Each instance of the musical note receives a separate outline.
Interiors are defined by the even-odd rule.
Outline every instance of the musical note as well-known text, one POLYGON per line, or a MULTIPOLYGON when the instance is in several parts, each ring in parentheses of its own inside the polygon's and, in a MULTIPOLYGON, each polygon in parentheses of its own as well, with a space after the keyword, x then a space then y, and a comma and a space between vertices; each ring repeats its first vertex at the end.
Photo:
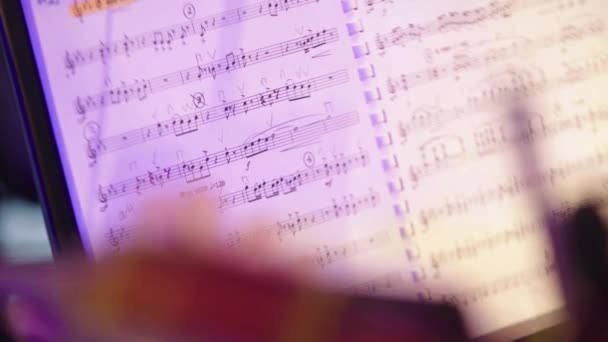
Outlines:
POLYGON ((408 92, 413 88, 429 84, 433 82, 452 78, 456 81, 464 77, 466 73, 484 69, 517 57, 536 53, 569 42, 579 41, 589 37, 601 35, 605 33, 603 21, 594 20, 577 25, 569 24, 550 34, 532 39, 520 40, 489 48, 478 54, 464 54, 459 50, 459 59, 452 63, 389 77, 386 81, 386 88, 389 94, 395 94, 401 91, 408 92), (565 35, 564 31, 576 30, 576 35, 565 35))
MULTIPOLYGON (((287 122, 253 136, 245 143, 235 147, 227 148, 222 151, 206 154, 202 157, 167 167, 161 170, 152 171, 151 175, 156 181, 165 183, 183 179, 189 182, 208 177, 212 169, 224 166, 237 161, 250 158, 259 154, 274 150, 288 149, 290 147, 317 140, 325 134, 341 130, 355 125, 359 123, 357 111, 332 117, 328 117, 324 119, 315 119, 316 116, 305 117, 287 122), (316 120, 296 127, 297 122, 316 120)), ((150 173, 130 179, 112 184, 102 188, 108 200, 139 192, 158 185, 149 181, 150 173)))
POLYGON ((334 160, 312 168, 302 170, 267 181, 261 181, 238 191, 220 195, 219 200, 221 209, 226 209, 261 200, 263 198, 269 199, 284 194, 290 193, 305 185, 333 177, 346 174, 358 168, 367 166, 369 159, 367 152, 361 150, 359 153, 351 155, 341 155, 334 158, 334 160))
POLYGON ((311 33, 307 35, 251 51, 227 54, 226 58, 214 61, 209 63, 175 71, 171 73, 145 80, 139 80, 134 83, 126 84, 110 89, 99 94, 75 98, 82 106, 75 106, 78 114, 106 106, 129 102, 134 99, 142 101, 147 99, 149 95, 204 79, 211 78, 215 79, 219 75, 250 66, 301 52, 307 53, 312 49, 338 41, 338 31, 334 28, 311 33), (195 73, 196 77, 189 77, 195 73), (290 47, 286 51, 285 47, 290 47))
MULTIPOLYGON (((364 9, 367 14, 371 13, 375 11, 378 6, 383 5, 387 6, 388 7, 393 4, 395 4, 395 0, 362 0, 363 4, 364 7, 360 7, 359 2, 359 0, 354 0, 354 4, 348 9, 354 11, 358 11, 364 9)), ((384 10, 383 14, 386 14, 388 8, 384 8, 384 10)))
POLYGON ((418 299, 423 302, 443 302, 463 308, 477 304, 495 297, 504 295, 504 293, 522 288, 527 287, 538 281, 549 279, 555 275, 556 269, 555 264, 551 261, 502 276, 488 283, 481 285, 469 288, 463 291, 448 293, 427 289, 418 293, 418 299))
POLYGON ((107 232, 104 234, 107 241, 113 249, 115 253, 121 252, 121 246, 131 241, 132 237, 131 233, 133 228, 129 226, 121 226, 119 227, 115 227, 109 228, 107 232))
MULTIPOLYGON (((433 106, 421 106, 415 109, 408 120, 400 120, 397 132, 402 139, 402 144, 406 144, 410 136, 434 129, 439 129, 454 121, 485 113, 485 111, 509 96, 517 95, 523 98, 539 94, 534 90, 542 88, 546 93, 565 85, 572 85, 598 77, 602 76, 604 71, 608 71, 608 54, 601 54, 596 56, 564 62, 565 73, 554 75, 553 79, 548 81, 532 76, 527 76, 521 73, 517 73, 512 77, 511 82, 501 87, 491 86, 481 86, 480 90, 469 95, 466 104, 457 105, 449 108, 444 108, 433 106)), ((583 114, 579 119, 571 118, 575 120, 596 120, 591 118, 585 119, 583 114)), ((604 109, 596 108, 602 118, 604 109)))
POLYGON ((533 189, 543 186, 555 187, 558 183, 585 171, 603 166, 608 162, 608 149, 597 151, 590 155, 571 160, 563 160, 534 174, 526 176, 513 176, 504 181, 500 181, 490 187, 478 189, 468 193, 454 193, 442 200, 438 199, 436 206, 421 208, 418 213, 418 221, 421 226, 428 228, 433 222, 449 218, 468 214, 477 209, 486 207, 493 204, 506 202, 528 193, 533 189))
POLYGON ((314 258, 315 263, 320 267, 323 268, 330 266, 337 262, 379 249, 388 245, 391 241, 390 234, 386 231, 381 231, 368 237, 356 240, 343 244, 330 246, 326 245, 316 248, 316 255, 314 258))
POLYGON ((556 79, 563 84, 584 80, 594 76, 603 76, 608 69, 608 52, 603 52, 572 60, 562 61, 563 73, 556 79))
POLYGON ((340 200, 333 199, 332 204, 312 211, 304 212, 295 212, 288 215, 288 219, 279 221, 274 224, 247 234, 241 234, 238 230, 231 233, 226 243, 230 247, 238 246, 242 242, 246 240, 251 241, 260 238, 270 236, 274 236, 281 242, 288 238, 293 238, 297 235, 311 228, 343 218, 348 217, 355 216, 376 207, 380 202, 379 194, 370 189, 370 192, 359 196, 351 195, 345 196, 340 200))
POLYGON ((506 0, 502 1, 493 1, 486 5, 477 7, 462 11, 452 11, 440 15, 424 23, 410 23, 394 27, 390 32, 376 34, 375 41, 375 46, 382 55, 389 48, 395 46, 404 46, 410 42, 419 41, 432 36, 443 34, 447 32, 460 29, 469 26, 478 26, 485 22, 509 19, 514 12, 521 12, 525 10, 537 10, 547 6, 547 2, 542 0, 535 0, 523 2, 512 0, 506 0))
POLYGON ((405 282, 400 272, 392 272, 385 275, 371 279, 371 280, 352 286, 347 289, 347 292, 353 293, 357 295, 371 296, 375 296, 379 294, 385 293, 385 292, 401 286, 405 282))
POLYGON ((530 235, 541 233, 544 228, 544 221, 539 219, 527 222, 514 223, 513 225, 502 230, 487 232, 478 237, 468 237, 465 239, 458 239, 453 242, 454 247, 442 250, 428 252, 429 258, 432 262, 440 267, 445 266, 450 263, 466 260, 473 260, 479 257, 484 252, 491 252, 498 248, 506 248, 515 243, 519 243, 527 240, 530 235))
MULTIPOLYGON (((180 169, 182 175, 186 182, 189 183, 211 176, 209 168, 209 156, 203 160, 198 162, 189 161, 181 164, 180 169)), ((150 174, 150 180, 149 184, 153 186, 156 185, 152 180, 157 178, 155 174, 150 174)), ((159 177, 162 181, 164 178, 162 172, 159 177)), ((229 163, 229 156, 230 155, 226 154, 228 159, 229 163)))
POLYGON ((317 3, 321 0, 294 0, 270 1, 266 0, 261 2, 229 10, 198 19, 192 19, 176 25, 140 34, 135 34, 130 36, 124 35, 124 39, 99 43, 100 45, 72 51, 66 53, 66 58, 70 59, 72 63, 64 65, 69 72, 73 73, 75 69, 91 63, 100 62, 123 55, 128 57, 133 53, 148 48, 152 48, 157 51, 168 50, 171 43, 178 38, 185 42, 185 38, 196 37, 203 37, 211 31, 265 16, 276 16, 279 12, 317 3))
POLYGON ((449 162, 450 159, 459 158, 465 151, 465 150, 462 138, 452 135, 442 135, 444 136, 434 137, 420 146, 420 151, 423 167, 427 168, 432 165, 439 167, 445 163, 449 162))
POLYGON ((300 83, 298 84, 294 84, 293 81, 289 81, 285 89, 286 89, 287 97, 290 102, 292 102, 312 97, 311 96, 312 86, 311 84, 304 84, 300 83))
MULTIPOLYGON (((197 120, 190 118, 179 118, 177 119, 173 119, 172 122, 171 127, 173 131, 173 134, 177 137, 198 131, 198 124, 197 120)), ((125 140, 124 134, 122 137, 123 141, 125 140)))
POLYGON ((450 136, 443 136, 435 137, 427 141, 420 146, 420 164, 410 163, 410 178, 416 186, 423 178, 428 177, 440 171, 444 171, 493 155, 504 152, 509 148, 525 145, 557 138, 562 135, 574 131, 587 131, 591 133, 595 132, 600 125, 608 120, 608 107, 600 105, 596 107, 584 108, 579 112, 571 112, 572 114, 555 113, 545 114, 533 114, 517 129, 508 127, 508 122, 504 119, 497 119, 472 127, 472 136, 473 146, 465 146, 460 137, 450 136))
POLYGON ((139 144, 171 135, 177 136, 195 132, 202 126, 216 121, 230 119, 240 115, 245 115, 256 110, 261 109, 273 103, 279 103, 292 100, 293 88, 305 88, 310 94, 348 82, 349 78, 346 69, 333 72, 289 85, 279 87, 251 96, 228 102, 206 109, 187 114, 177 118, 163 121, 136 129, 99 139, 104 148, 98 151, 98 155, 124 149, 139 144))

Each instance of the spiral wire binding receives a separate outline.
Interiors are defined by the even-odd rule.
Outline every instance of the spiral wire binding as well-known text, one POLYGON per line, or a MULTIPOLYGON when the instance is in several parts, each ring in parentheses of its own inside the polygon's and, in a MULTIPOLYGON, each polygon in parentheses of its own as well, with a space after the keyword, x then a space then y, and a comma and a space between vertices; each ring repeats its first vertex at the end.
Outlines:
MULTIPOLYGON (((422 281, 428 277, 426 270, 417 263, 421 258, 421 250, 414 240, 416 230, 411 222, 407 222, 410 214, 410 206, 406 200, 402 200, 403 194, 406 190, 404 180, 399 174, 401 164, 397 155, 391 151, 395 141, 387 125, 390 119, 386 112, 380 105, 383 99, 382 93, 376 82, 376 70, 373 64, 367 62, 366 57, 372 54, 368 42, 357 41, 358 36, 365 31, 364 22, 353 18, 353 13, 358 9, 357 0, 341 0, 342 10, 349 20, 346 26, 347 31, 353 42, 352 50, 354 58, 358 63, 357 73, 360 81, 364 84, 365 90, 363 95, 366 103, 370 109, 369 117, 371 124, 376 130, 375 143, 382 154, 381 167, 388 177, 387 185, 388 191, 394 200, 393 209, 395 215, 400 223, 398 227, 399 235, 404 243, 405 252, 404 257, 408 264, 408 271, 404 272, 415 283, 422 281)), ((420 300, 429 300, 423 292, 416 294, 420 300)))

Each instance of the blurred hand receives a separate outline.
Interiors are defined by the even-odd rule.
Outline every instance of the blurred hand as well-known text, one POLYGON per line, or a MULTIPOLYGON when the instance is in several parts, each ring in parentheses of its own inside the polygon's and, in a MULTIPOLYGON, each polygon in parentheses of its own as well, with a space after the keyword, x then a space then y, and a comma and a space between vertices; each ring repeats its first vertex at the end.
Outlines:
POLYGON ((40 269, 15 275, 27 287, 37 282, 38 287, 10 305, 10 316, 19 336, 37 336, 39 340, 164 341, 191 340, 268 341, 416 341, 466 340, 463 324, 456 310, 446 306, 367 299, 323 292, 314 286, 317 278, 310 266, 281 252, 263 236, 267 233, 254 225, 242 230, 253 232, 252 238, 242 240, 236 248, 228 248, 220 236, 216 212, 209 203, 202 201, 182 206, 166 202, 151 203, 145 210, 133 235, 134 243, 128 251, 92 264, 81 260, 59 260, 56 269, 44 272, 40 269))

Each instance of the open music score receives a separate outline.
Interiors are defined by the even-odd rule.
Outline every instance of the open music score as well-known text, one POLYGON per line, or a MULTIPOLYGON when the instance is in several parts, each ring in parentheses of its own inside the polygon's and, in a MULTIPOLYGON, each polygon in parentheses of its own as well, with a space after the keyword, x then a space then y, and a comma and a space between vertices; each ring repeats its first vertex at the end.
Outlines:
MULTIPOLYGON (((429 286, 429 293, 420 300, 448 301, 462 308, 475 335, 483 335, 529 319, 517 313, 517 303, 534 301, 531 311, 536 318, 557 309, 561 305, 550 258, 542 260, 540 251, 551 249, 543 233, 546 213, 534 212, 530 205, 539 191, 559 203, 566 200, 574 208, 580 200, 581 183, 601 182, 608 158, 604 136, 608 123, 608 105, 596 91, 608 80, 608 54, 603 43, 608 33, 606 20, 600 15, 608 9, 603 1, 501 0, 482 3, 470 1, 440 4, 383 0, 362 1, 346 0, 344 8, 350 17, 349 30, 355 41, 353 49, 363 75, 366 99, 372 106, 372 123, 383 131, 379 145, 389 153, 382 166, 393 176, 388 189, 399 200, 394 206, 399 222, 404 267, 413 270, 396 275, 412 275, 412 288, 429 286), (519 153, 537 154, 539 166, 533 170, 517 163, 519 153), (514 101, 525 103, 526 117, 510 118, 507 107, 514 101), (439 291, 435 286, 452 281, 451 276, 466 280, 451 290, 439 291), (508 265, 509 270, 491 269, 494 264, 508 265), (486 314, 504 322, 477 318, 486 314), (541 265, 530 272, 530 264, 541 265), (476 283, 477 273, 484 283, 476 283)), ((598 187, 597 191, 605 195, 606 189, 598 187)), ((375 292, 363 287, 365 293, 375 292)))
POLYGON ((304 185, 318 181, 330 179, 333 177, 347 174, 351 171, 368 165, 369 156, 364 150, 357 154, 336 156, 333 161, 327 162, 309 169, 297 171, 291 174, 287 175, 267 181, 263 181, 256 183, 252 186, 245 186, 242 190, 226 194, 222 194, 219 198, 219 205, 221 209, 226 209, 253 202, 276 197, 282 194, 286 195, 294 192, 304 185))
MULTIPOLYGON (((279 249, 295 253, 329 280, 347 270, 334 288, 369 295, 417 295, 423 300, 452 301, 471 317, 471 332, 483 335, 530 318, 516 309, 517 302, 547 301, 559 306, 550 253, 542 236, 545 213, 534 212, 530 197, 538 192, 555 193, 557 204, 568 203, 569 212, 579 204, 571 193, 585 176, 603 178, 608 165, 608 103, 597 93, 608 78, 607 20, 600 15, 608 9, 602 0, 510 0, 443 2, 384 0, 246 0, 236 3, 217 0, 190 0, 185 3, 138 1, 120 9, 73 18, 51 18, 52 9, 36 6, 36 24, 44 54, 40 64, 52 78, 49 107, 56 103, 58 131, 67 151, 63 157, 76 185, 72 186, 95 253, 124 251, 146 228, 134 226, 142 203, 160 197, 178 203, 208 198, 222 224, 217 236, 225 248, 246 249, 249 242, 276 242, 279 249), (524 170, 515 162, 519 153, 528 149, 543 151, 536 170, 524 170), (509 118, 505 107, 514 99, 521 101, 526 117, 509 118), (250 230, 240 222, 251 222, 256 215, 272 215, 266 226, 250 230), (391 259, 381 270, 368 268, 375 257, 391 259), (476 320, 476 316, 510 313, 499 320, 476 320), (518 256, 508 260, 499 259, 504 255, 518 256), (455 288, 442 287, 455 281, 455 288)), ((549 307, 530 307, 529 311, 541 316, 549 307)))
POLYGON ((162 121, 157 123, 116 135, 101 138, 89 147, 89 154, 90 158, 96 158, 100 155, 126 148, 170 135, 180 136, 196 132, 204 125, 221 120, 228 120, 237 116, 247 114, 256 110, 271 106, 276 103, 297 101, 309 98, 319 91, 349 82, 348 74, 345 69, 298 82, 291 82, 283 86, 268 90, 255 95, 231 101, 215 106, 180 116, 176 118, 162 121))
POLYGON ((133 83, 121 85, 95 95, 77 96, 74 103, 76 113, 83 115, 89 111, 110 105, 125 103, 135 100, 144 101, 149 95, 205 79, 211 78, 215 79, 219 75, 254 65, 301 52, 308 54, 313 50, 331 43, 337 42, 339 38, 336 28, 311 33, 304 36, 255 50, 234 52, 226 55, 224 59, 213 61, 209 63, 179 70, 168 74, 148 79, 139 80, 133 83))
POLYGON ((250 141, 236 147, 227 148, 223 151, 209 153, 202 157, 166 167, 123 181, 104 186, 100 186, 98 190, 98 200, 103 204, 119 197, 140 192, 151 187, 159 187, 169 182, 182 179, 189 183, 209 177, 213 169, 256 156, 274 150, 286 150, 292 147, 316 142, 326 134, 341 130, 350 127, 359 123, 358 112, 352 112, 322 119, 318 119, 319 115, 300 118, 277 126, 269 130, 252 137, 250 141), (309 120, 316 119, 316 120, 310 123, 297 126, 298 121, 309 120))
MULTIPOLYGON (((124 215, 125 207, 139 207, 141 203, 163 195, 181 202, 207 196, 217 205, 219 217, 228 221, 251 213, 271 212, 281 219, 263 229, 269 236, 258 232, 221 232, 222 238, 228 235, 227 245, 238 245, 238 242, 249 238, 269 238, 299 244, 299 239, 310 239, 301 235, 315 227, 352 226, 349 216, 380 223, 391 213, 380 199, 386 194, 375 190, 387 186, 379 167, 374 138, 360 113, 366 110, 340 3, 319 0, 247 0, 229 10, 210 14, 195 0, 182 5, 187 21, 152 30, 156 25, 141 25, 149 28, 137 32, 139 25, 126 25, 132 32, 117 31, 125 37, 108 33, 104 38, 80 45, 84 48, 62 48, 62 82, 75 85, 94 70, 104 69, 101 89, 65 88, 71 93, 68 103, 74 113, 72 125, 78 126, 85 143, 80 145, 80 155, 75 160, 88 159, 87 174, 93 176, 96 212, 90 217, 104 228, 102 233, 94 227, 96 239, 103 235, 103 248, 117 253, 138 239, 141 227, 134 227, 136 211, 124 215), (193 65, 160 65, 195 57, 193 65), (224 47, 225 39, 237 38, 236 31, 248 31, 224 47), (136 64, 141 57, 146 59, 146 68, 136 64), (219 37, 228 32, 236 37, 219 37)), ((168 5, 136 3, 129 10, 142 9, 145 12, 168 5)), ((92 13, 79 23, 86 25, 98 19, 100 14, 92 13)), ((221 8, 227 5, 218 0, 210 8, 221 8)), ((314 251, 304 256, 314 263, 314 251)), ((340 247, 345 241, 330 241, 340 247)), ((373 238, 362 245, 375 243, 373 238)))
POLYGON ((130 36, 126 35, 122 39, 106 42, 102 42, 97 46, 86 48, 65 53, 64 61, 65 67, 70 73, 74 73, 76 69, 87 64, 99 62, 106 63, 111 59, 124 55, 129 58, 132 53, 148 48, 152 48, 157 51, 171 50, 174 44, 181 41, 184 45, 187 38, 198 37, 204 38, 209 32, 235 24, 262 17, 271 16, 276 16, 283 12, 303 6, 317 3, 321 0, 268 0, 195 19, 191 19, 179 24, 140 34, 130 36))
POLYGON ((317 226, 344 218, 358 215, 358 214, 377 207, 380 203, 380 198, 378 193, 371 188, 368 193, 356 196, 352 194, 343 196, 341 199, 333 199, 332 203, 322 208, 307 212, 294 212, 289 214, 286 220, 278 221, 274 224, 252 232, 242 232, 236 230, 228 234, 227 246, 232 247, 237 246, 245 241, 253 241, 270 237, 274 237, 281 241, 290 238, 294 238, 299 234, 312 228, 317 226))

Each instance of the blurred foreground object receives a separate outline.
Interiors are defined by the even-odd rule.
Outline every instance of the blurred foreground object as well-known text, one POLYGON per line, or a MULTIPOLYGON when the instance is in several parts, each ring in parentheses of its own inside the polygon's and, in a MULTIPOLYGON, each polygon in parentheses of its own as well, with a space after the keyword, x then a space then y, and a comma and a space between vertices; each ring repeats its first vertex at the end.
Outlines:
POLYGON ((571 317, 576 328, 578 341, 608 341, 608 257, 606 244, 608 240, 605 222, 601 216, 599 207, 593 204, 583 206, 576 211, 567 226, 567 233, 570 243, 568 247, 570 255, 569 259, 571 271, 569 280, 572 284, 570 290, 566 295, 570 304, 571 317))
POLYGON ((215 213, 207 203, 196 202, 184 207, 169 203, 153 203, 141 218, 139 227, 145 228, 140 241, 129 250, 94 263, 67 256, 52 267, 22 267, 3 270, 0 274, 3 290, 20 298, 11 305, 9 315, 20 336, 35 336, 38 340, 61 341, 131 341, 144 339, 150 341, 378 341, 467 341, 463 323, 457 310, 447 305, 415 303, 359 297, 322 291, 314 286, 315 274, 296 262, 283 264, 285 259, 274 255, 275 248, 257 243, 243 244, 239 251, 227 250, 215 238, 219 226, 215 213))
MULTIPOLYGON (((25 294, 28 307, 33 308, 39 330, 49 335, 41 340, 76 340, 131 341, 143 338, 147 341, 205 340, 254 341, 467 341, 462 322, 456 309, 443 305, 432 305, 366 298, 326 293, 298 283, 276 272, 253 272, 233 267, 216 260, 212 262, 174 251, 174 253, 140 253, 110 258, 94 267, 65 265, 43 277, 40 269, 26 282, 16 286, 15 290, 25 294)), ((21 269, 18 278, 27 280, 28 274, 21 269)))

